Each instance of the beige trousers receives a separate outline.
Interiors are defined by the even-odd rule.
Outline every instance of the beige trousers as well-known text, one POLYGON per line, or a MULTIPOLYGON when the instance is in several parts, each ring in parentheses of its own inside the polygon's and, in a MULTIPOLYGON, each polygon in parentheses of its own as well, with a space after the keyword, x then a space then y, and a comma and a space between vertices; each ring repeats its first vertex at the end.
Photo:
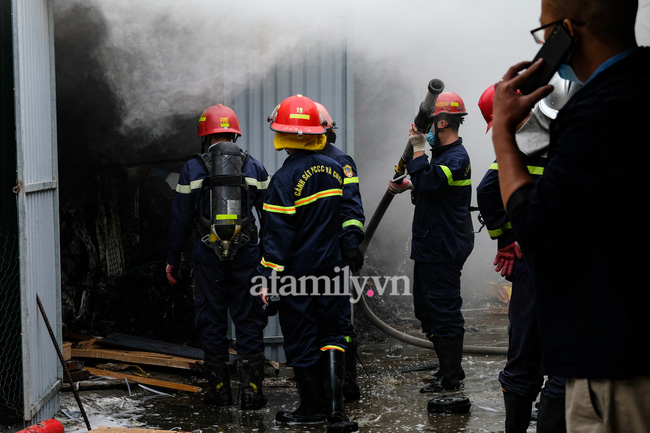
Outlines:
POLYGON ((566 379, 566 411, 567 433, 650 433, 650 377, 638 377, 628 380, 590 379, 566 379))

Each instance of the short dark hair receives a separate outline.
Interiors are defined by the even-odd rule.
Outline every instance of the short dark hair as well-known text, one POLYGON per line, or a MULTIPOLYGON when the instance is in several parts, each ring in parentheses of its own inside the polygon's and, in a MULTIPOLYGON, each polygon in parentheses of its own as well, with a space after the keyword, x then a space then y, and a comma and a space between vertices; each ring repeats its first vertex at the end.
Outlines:
POLYGON ((638 9, 638 0, 545 0, 546 5, 557 19, 571 19, 577 22, 584 22, 598 40, 614 43, 626 42, 630 36, 634 36, 636 17, 638 9))
POLYGON ((216 137, 217 139, 224 138, 229 141, 235 142, 237 137, 237 133, 227 132, 219 132, 221 133, 210 134, 216 137))
POLYGON ((448 123, 450 128, 458 133, 460 125, 464 122, 464 116, 462 115, 451 113, 443 113, 445 112, 437 114, 437 120, 444 120, 448 123))

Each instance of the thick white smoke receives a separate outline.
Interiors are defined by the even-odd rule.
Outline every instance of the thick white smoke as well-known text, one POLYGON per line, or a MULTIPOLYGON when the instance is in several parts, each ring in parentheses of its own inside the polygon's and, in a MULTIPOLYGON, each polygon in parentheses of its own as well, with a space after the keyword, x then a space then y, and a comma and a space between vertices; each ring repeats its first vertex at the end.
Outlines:
MULTIPOLYGON (((478 98, 487 87, 498 80, 510 65, 533 57, 538 49, 528 31, 539 25, 540 0, 343 0, 317 1, 199 0, 178 1, 172 0, 71 0, 55 4, 62 11, 77 5, 98 9, 105 21, 107 32, 99 47, 88 55, 97 57, 107 81, 121 108, 120 132, 127 136, 130 131, 144 129, 154 137, 162 137, 173 129, 175 116, 197 116, 202 108, 224 100, 265 78, 269 72, 316 46, 348 47, 354 61, 355 153, 360 172, 362 193, 368 219, 379 201, 407 138, 407 132, 431 78, 445 81, 446 91, 454 91, 463 97, 469 113, 460 131, 472 159, 473 183, 478 184, 493 158, 492 146, 477 104, 478 98)), ((410 230, 412 207, 406 194, 395 199, 373 241, 380 251, 402 251, 410 230)), ((490 263, 496 247, 485 232, 477 235, 475 251, 465 269, 477 279, 496 279, 490 263)), ((648 44, 648 0, 640 1, 639 41, 648 44)), ((405 259, 401 253, 395 260, 400 263, 405 259)))
MULTIPOLYGON (((108 38, 95 54, 103 66, 106 77, 123 104, 123 127, 125 131, 145 124, 152 125, 151 119, 160 120, 155 126, 165 133, 164 119, 179 113, 194 112, 203 102, 223 98, 224 94, 246 88, 250 80, 264 76, 271 69, 293 57, 296 51, 320 44, 336 46, 346 42, 356 53, 378 63, 383 71, 396 70, 404 83, 426 83, 434 76, 445 78, 455 87, 465 80, 487 85, 495 80, 501 72, 489 74, 489 65, 505 65, 522 57, 513 54, 531 43, 525 29, 536 24, 538 0, 485 2, 480 0, 450 1, 361 1, 349 2, 338 0, 323 2, 286 1, 264 2, 245 0, 234 2, 204 0, 176 1, 83 0, 82 4, 100 9, 109 30, 108 38)), ((404 97, 419 99, 421 91, 404 97)))

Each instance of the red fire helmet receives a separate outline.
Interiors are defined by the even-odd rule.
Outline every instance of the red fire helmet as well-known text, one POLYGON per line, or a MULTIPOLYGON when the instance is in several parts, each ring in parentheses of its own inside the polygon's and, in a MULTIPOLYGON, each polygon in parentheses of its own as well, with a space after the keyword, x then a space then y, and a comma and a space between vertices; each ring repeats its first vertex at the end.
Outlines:
POLYGON ((323 105, 318 102, 314 102, 317 106, 321 116, 325 121, 327 123, 323 126, 327 129, 337 129, 336 124, 327 110, 323 105))
POLYGON ((198 124, 198 136, 201 137, 207 135, 218 133, 234 133, 241 137, 240 125, 239 121, 234 111, 230 108, 222 104, 217 104, 206 109, 201 115, 198 124))
POLYGON ((445 92, 440 94, 437 98, 434 111, 432 115, 434 116, 441 113, 445 113, 463 115, 467 115, 464 102, 459 95, 453 92, 445 92))
POLYGON ((315 102, 304 96, 299 94, 287 98, 277 106, 269 118, 270 125, 270 129, 276 132, 296 134, 308 134, 313 135, 326 133, 325 126, 326 122, 321 115, 315 102))
POLYGON ((490 130, 493 120, 493 106, 495 91, 495 85, 493 84, 485 90, 478 100, 478 105, 482 114, 484 118, 487 123, 487 128, 486 133, 490 130))

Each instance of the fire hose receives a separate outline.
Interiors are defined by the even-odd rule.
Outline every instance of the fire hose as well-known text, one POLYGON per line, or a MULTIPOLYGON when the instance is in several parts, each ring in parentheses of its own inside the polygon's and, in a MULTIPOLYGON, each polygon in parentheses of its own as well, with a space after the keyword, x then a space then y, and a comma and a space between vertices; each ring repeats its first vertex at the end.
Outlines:
MULTIPOLYGON (((371 309, 362 295, 358 303, 361 311, 373 325, 386 334, 402 342, 427 349, 434 349, 432 342, 426 339, 413 336, 398 330, 381 320, 371 309)), ((415 126, 423 133, 428 133, 432 124, 431 114, 434 110, 437 98, 444 88, 444 83, 438 79, 432 79, 428 85, 428 92, 420 106, 414 121, 415 126)), ((361 251, 365 255, 369 244, 378 226, 394 196, 387 190, 382 198, 366 228, 364 240, 360 246, 361 251)), ((507 355, 507 347, 498 347, 463 345, 463 353, 486 355, 507 355)), ((408 141, 405 149, 396 166, 394 179, 404 176, 406 164, 413 158, 412 146, 408 141)), ((402 181, 395 180, 399 183, 402 181)))

